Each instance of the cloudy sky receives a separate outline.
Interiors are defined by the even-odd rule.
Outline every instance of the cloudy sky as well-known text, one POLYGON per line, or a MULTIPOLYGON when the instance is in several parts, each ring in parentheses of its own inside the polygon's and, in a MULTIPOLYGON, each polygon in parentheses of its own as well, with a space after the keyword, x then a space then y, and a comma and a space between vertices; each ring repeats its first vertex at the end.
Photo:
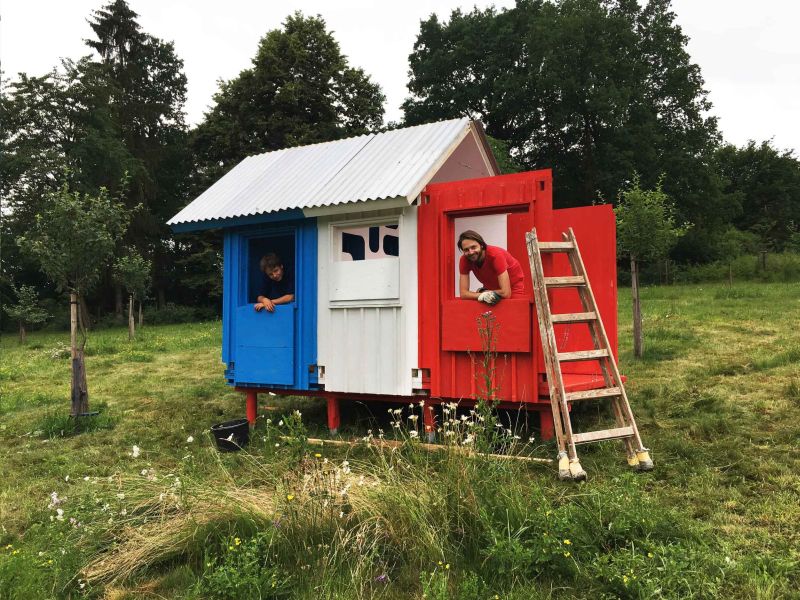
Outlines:
MULTIPOLYGON (((407 62, 421 19, 433 12, 445 17, 455 8, 511 7, 513 0, 463 2, 459 0, 404 0, 397 2, 362 0, 224 0, 128 0, 145 31, 163 39, 174 41, 178 55, 184 60, 188 83, 188 122, 196 124, 210 104, 219 79, 230 79, 249 66, 260 38, 270 29, 278 28, 288 14, 298 9, 308 15, 321 14, 352 64, 363 68, 383 89, 387 97, 386 118, 394 121, 401 117, 400 105, 406 95, 407 62)), ((796 32, 800 17, 800 3, 790 0, 672 0, 678 23, 690 38, 689 53, 702 70, 725 140, 738 145, 773 138, 777 147, 800 150, 800 50, 796 32)), ((41 75, 57 64, 60 57, 76 58, 89 52, 82 40, 92 35, 86 20, 105 0, 0 0, 0 58, 5 76, 13 79, 18 71, 41 75)))

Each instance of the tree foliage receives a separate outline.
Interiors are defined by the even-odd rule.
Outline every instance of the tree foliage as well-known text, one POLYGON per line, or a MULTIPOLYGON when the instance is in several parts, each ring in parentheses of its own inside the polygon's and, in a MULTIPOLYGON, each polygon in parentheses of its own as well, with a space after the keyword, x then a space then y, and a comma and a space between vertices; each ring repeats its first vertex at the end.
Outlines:
POLYGON ((45 322, 50 316, 48 312, 40 306, 38 293, 34 287, 22 284, 18 287, 13 287, 17 300, 15 305, 4 305, 3 308, 10 318, 22 324, 37 324, 45 322))
POLYGON ((653 189, 641 189, 639 177, 635 177, 631 185, 620 193, 618 203, 614 210, 617 223, 617 247, 620 254, 631 257, 638 261, 649 261, 664 257, 681 237, 690 229, 688 225, 676 225, 673 203, 659 185, 653 189))
POLYGON ((124 287, 128 294, 141 301, 146 294, 151 282, 151 264, 145 259, 134 249, 129 249, 124 255, 116 260, 113 267, 115 279, 124 287))
POLYGON ((759 143, 752 141, 740 148, 727 144, 718 150, 716 157, 729 192, 736 195, 741 205, 741 210, 733 222, 740 229, 758 235, 763 249, 779 251, 785 249, 800 226, 800 163, 792 151, 775 149, 770 141, 759 143))
POLYGON ((261 41, 251 67, 242 71, 235 79, 220 83, 220 88, 214 97, 215 104, 194 133, 193 146, 202 176, 202 186, 214 180, 246 156, 287 147, 329 141, 352 135, 358 135, 380 127, 382 122, 384 96, 380 88, 361 69, 350 67, 337 42, 321 17, 306 17, 298 12, 286 18, 282 29, 271 30, 261 41))
POLYGON ((465 13, 455 10, 446 23, 434 15, 422 22, 410 61, 409 97, 404 104, 406 123, 413 124, 466 115, 483 121, 489 135, 508 143, 512 155, 526 168, 553 168, 557 205, 583 205, 599 197, 612 199, 634 171, 639 173, 643 186, 654 187, 664 173, 663 190, 676 200, 676 213, 706 232, 723 226, 731 219, 731 207, 713 165, 713 152, 720 139, 699 67, 692 62, 686 50, 687 39, 676 22, 668 0, 651 0, 642 6, 634 0, 519 0, 514 8, 498 12, 493 8, 465 13))
POLYGON ((37 216, 32 230, 17 240, 20 247, 36 260, 47 277, 62 291, 84 295, 96 284, 118 241, 124 233, 129 220, 129 213, 118 199, 111 197, 104 187, 95 195, 72 191, 66 183, 59 190, 48 195, 46 206, 37 216))

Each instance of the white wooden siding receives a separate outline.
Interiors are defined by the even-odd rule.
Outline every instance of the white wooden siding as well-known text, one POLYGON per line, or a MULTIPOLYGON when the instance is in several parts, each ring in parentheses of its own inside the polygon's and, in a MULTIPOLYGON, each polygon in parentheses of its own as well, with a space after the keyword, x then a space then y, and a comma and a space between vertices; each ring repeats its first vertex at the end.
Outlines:
POLYGON ((322 217, 318 219, 319 250, 318 321, 318 364, 325 366, 325 390, 337 392, 407 396, 412 394, 411 370, 417 367, 418 354, 417 245, 417 232, 416 205, 399 210, 395 209, 322 217), (399 287, 392 298, 375 298, 376 294, 364 291, 362 300, 349 294, 346 301, 338 300, 334 290, 342 287, 338 281, 342 274, 338 266, 355 264, 334 261, 332 255, 335 250, 331 239, 333 228, 361 223, 365 224, 385 221, 394 218, 399 226, 399 287))

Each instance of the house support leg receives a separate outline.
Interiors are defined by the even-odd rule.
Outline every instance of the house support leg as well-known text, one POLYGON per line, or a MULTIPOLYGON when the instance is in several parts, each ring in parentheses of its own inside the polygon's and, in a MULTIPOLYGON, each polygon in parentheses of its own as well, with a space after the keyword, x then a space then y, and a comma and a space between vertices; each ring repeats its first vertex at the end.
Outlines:
POLYGON ((540 409, 539 413, 541 437, 543 441, 545 441, 553 439, 555 433, 554 428, 554 424, 552 411, 550 407, 540 409))
POLYGON ((328 424, 330 435, 336 435, 340 426, 340 407, 338 398, 327 398, 327 410, 328 424))
POLYGON ((433 443, 435 440, 435 427, 434 408, 432 404, 426 404, 423 408, 423 423, 428 443, 433 443))
POLYGON ((246 411, 247 419, 251 428, 255 426, 257 415, 257 391, 252 389, 245 390, 246 398, 246 411))

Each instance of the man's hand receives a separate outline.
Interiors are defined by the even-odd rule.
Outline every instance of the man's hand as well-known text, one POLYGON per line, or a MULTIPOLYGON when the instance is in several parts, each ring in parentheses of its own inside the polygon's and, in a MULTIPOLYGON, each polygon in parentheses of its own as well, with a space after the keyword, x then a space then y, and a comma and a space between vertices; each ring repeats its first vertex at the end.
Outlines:
POLYGON ((490 290, 488 291, 484 291, 479 294, 477 298, 478 301, 485 303, 489 305, 494 305, 499 302, 501 298, 496 292, 490 290))

